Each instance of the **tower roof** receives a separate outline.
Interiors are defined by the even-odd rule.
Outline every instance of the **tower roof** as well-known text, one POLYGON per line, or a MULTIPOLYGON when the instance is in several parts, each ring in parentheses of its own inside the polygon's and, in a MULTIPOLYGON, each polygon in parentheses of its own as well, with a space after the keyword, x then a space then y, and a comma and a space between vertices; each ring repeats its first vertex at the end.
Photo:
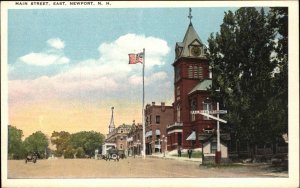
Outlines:
MULTIPOLYGON (((181 57, 191 57, 191 47, 194 46, 198 46, 202 48, 203 48, 203 53, 206 47, 201 40, 193 26, 192 22, 191 21, 192 16, 191 15, 191 9, 190 11, 190 15, 188 16, 190 20, 190 22, 184 37, 182 42, 177 42, 176 45, 176 59, 180 58, 181 57)), ((197 57, 205 57, 203 56, 204 54, 203 54, 202 55, 197 57)))
POLYGON ((111 132, 114 128, 115 130, 114 117, 113 112, 114 108, 113 106, 112 109, 111 107, 112 113, 111 118, 109 126, 109 132, 111 132))

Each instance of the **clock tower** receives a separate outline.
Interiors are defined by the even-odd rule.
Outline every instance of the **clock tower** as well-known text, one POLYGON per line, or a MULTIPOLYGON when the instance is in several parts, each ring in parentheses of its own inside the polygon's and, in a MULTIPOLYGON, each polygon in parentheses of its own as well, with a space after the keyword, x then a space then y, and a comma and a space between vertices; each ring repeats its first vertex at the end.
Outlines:
POLYGON ((211 85, 210 73, 208 60, 206 56, 207 52, 207 47, 201 40, 193 26, 192 21, 191 8, 188 17, 190 22, 182 42, 177 42, 175 48, 175 59, 173 64, 174 70, 174 96, 175 96, 173 105, 174 109, 174 124, 169 126, 168 135, 169 133, 170 140, 177 140, 173 143, 177 143, 179 147, 187 148, 194 147, 201 147, 196 134, 198 134, 208 127, 214 127, 214 122, 210 121, 203 121, 206 119, 200 115, 193 115, 189 112, 193 110, 199 110, 213 108, 209 98, 209 93, 207 90, 211 85), (204 107, 204 104, 208 104, 208 108, 204 107), (175 135, 171 134, 175 133, 175 135))

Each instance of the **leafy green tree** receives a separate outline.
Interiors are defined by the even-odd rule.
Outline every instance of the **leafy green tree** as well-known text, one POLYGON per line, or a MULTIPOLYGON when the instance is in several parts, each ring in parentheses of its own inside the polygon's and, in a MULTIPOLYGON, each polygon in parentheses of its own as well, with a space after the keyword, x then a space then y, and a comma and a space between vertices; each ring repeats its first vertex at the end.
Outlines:
POLYGON ((19 129, 18 129, 14 126, 8 125, 8 158, 11 159, 19 159, 24 157, 24 152, 22 147, 22 143, 23 131, 19 129))
POLYGON ((85 153, 83 148, 82 147, 78 147, 75 151, 77 152, 75 154, 77 158, 84 158, 85 157, 85 153))
POLYGON ((70 144, 70 138, 71 134, 67 132, 63 131, 59 132, 54 131, 51 136, 51 143, 55 145, 56 145, 56 153, 55 151, 56 156, 61 156, 65 153, 64 152, 70 144))
POLYGON ((269 104, 270 114, 277 114, 272 120, 273 127, 280 135, 288 132, 288 88, 288 7, 277 7, 270 9, 270 24, 272 25, 273 31, 276 35, 277 42, 274 47, 274 52, 273 61, 277 64, 277 69, 274 74, 274 78, 272 84, 274 86, 272 92, 272 96, 269 104))
POLYGON ((27 153, 31 153, 36 152, 39 156, 43 158, 47 156, 44 156, 44 155, 48 148, 49 143, 48 142, 47 136, 43 133, 41 131, 37 131, 28 137, 24 140, 24 147, 27 153))
POLYGON ((67 146, 66 150, 64 152, 64 158, 74 158, 76 153, 76 150, 70 145, 68 146, 67 146))
MULTIPOLYGON (((278 135, 277 127, 274 127, 273 121, 273 117, 278 115, 272 113, 283 109, 278 105, 270 107, 272 102, 277 102, 283 104, 276 99, 270 102, 276 90, 274 75, 274 71, 278 66, 278 61, 274 61, 272 57, 276 43, 276 34, 274 31, 274 25, 270 21, 270 16, 265 14, 264 9, 259 10, 255 8, 240 8, 234 13, 230 11, 225 14, 223 22, 221 26, 220 33, 212 34, 209 39, 209 58, 211 62, 213 77, 213 86, 211 90, 214 100, 219 101, 229 112, 225 117, 229 122, 229 127, 233 128, 238 138, 249 143, 254 155, 254 149, 256 145, 272 141, 274 135, 278 135), (217 88, 221 92, 215 92, 217 88)), ((287 101, 287 98, 280 96, 280 100, 287 101)), ((284 87, 283 91, 287 90, 284 87)), ((283 30, 287 29, 283 27, 283 30)), ((286 75, 281 76, 286 77, 286 75)))
POLYGON ((85 154, 92 155, 94 154, 96 148, 97 150, 103 143, 105 138, 103 134, 95 132, 96 131, 80 131, 82 132, 75 133, 71 135, 70 142, 73 148, 77 149, 78 148, 83 148, 85 154))

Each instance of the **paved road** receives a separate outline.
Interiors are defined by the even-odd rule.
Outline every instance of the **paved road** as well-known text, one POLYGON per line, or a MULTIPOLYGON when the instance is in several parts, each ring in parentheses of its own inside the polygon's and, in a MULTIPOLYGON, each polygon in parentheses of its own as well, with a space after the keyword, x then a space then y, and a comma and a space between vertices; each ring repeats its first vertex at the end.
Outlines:
POLYGON ((128 158, 118 161, 120 162, 90 159, 65 159, 43 160, 38 160, 37 164, 31 163, 25 164, 24 160, 12 160, 8 161, 8 178, 55 178, 59 179, 64 178, 142 178, 183 178, 228 177, 287 177, 287 173, 274 173, 264 165, 254 166, 253 165, 215 168, 209 168, 202 166, 197 162, 187 161, 170 160, 159 158, 149 158, 145 159, 139 158, 128 158))

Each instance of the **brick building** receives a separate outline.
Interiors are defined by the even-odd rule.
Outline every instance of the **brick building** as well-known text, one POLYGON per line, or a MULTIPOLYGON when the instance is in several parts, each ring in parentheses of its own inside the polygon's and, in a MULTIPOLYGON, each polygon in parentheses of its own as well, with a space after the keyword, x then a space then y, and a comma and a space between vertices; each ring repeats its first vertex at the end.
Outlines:
POLYGON ((124 150, 124 152, 127 148, 127 136, 131 129, 131 125, 122 124, 113 130, 108 134, 106 139, 105 142, 110 143, 115 143, 116 145, 116 149, 120 150, 124 150))
POLYGON ((167 126, 168 142, 168 150, 173 150, 178 148, 179 146, 184 149, 191 148, 201 148, 202 146, 199 140, 199 134, 209 132, 216 129, 216 121, 207 118, 199 114, 191 114, 190 112, 194 110, 209 110, 216 109, 216 105, 210 98, 208 88, 211 88, 212 83, 208 60, 206 56, 207 47, 205 45, 200 39, 191 22, 190 22, 182 42, 176 42, 175 51, 176 56, 173 64, 174 70, 174 101, 173 105, 174 111, 174 118, 173 123, 171 123, 167 126))
POLYGON ((167 134, 166 130, 167 126, 168 125, 172 123, 174 118, 174 114, 173 107, 171 106, 166 106, 164 102, 163 101, 160 105, 156 105, 155 102, 152 102, 152 105, 148 104, 146 106, 145 112, 146 122, 145 126, 146 154, 151 154, 155 152, 163 152, 166 148, 167 134))
POLYGON ((128 132, 127 143, 127 151, 126 155, 130 156, 141 155, 143 143, 143 128, 142 124, 135 124, 135 122, 134 120, 129 133, 128 132))
POLYGON ((114 118, 114 107, 111 108, 112 112, 111 118, 109 126, 109 132, 106 137, 105 142, 105 144, 109 145, 114 144, 117 150, 125 150, 127 147, 127 136, 131 129, 131 125, 127 125, 123 124, 116 128, 115 129, 114 118))

